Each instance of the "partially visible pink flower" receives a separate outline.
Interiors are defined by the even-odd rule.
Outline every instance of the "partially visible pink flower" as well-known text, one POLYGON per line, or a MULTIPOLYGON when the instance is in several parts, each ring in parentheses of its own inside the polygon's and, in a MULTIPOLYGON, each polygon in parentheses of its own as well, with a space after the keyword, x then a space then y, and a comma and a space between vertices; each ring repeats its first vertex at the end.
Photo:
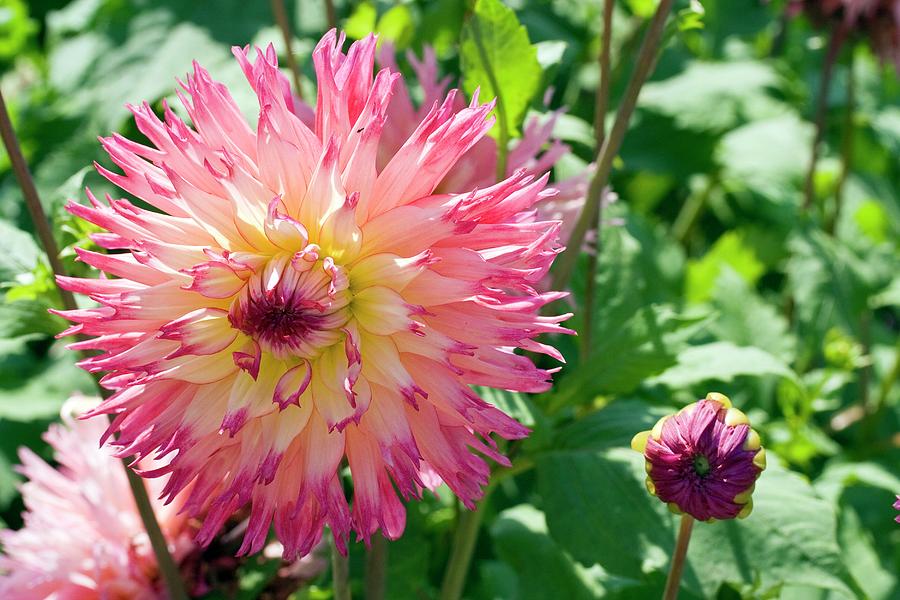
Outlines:
POLYGON ((750 428, 746 414, 731 406, 730 400, 722 394, 712 393, 705 399, 689 405, 674 415, 662 418, 652 430, 638 433, 632 441, 632 447, 646 458, 648 490, 676 512, 684 512, 699 520, 728 519, 748 516, 752 509, 751 495, 757 478, 765 467, 765 450, 761 448, 759 435, 750 428))
POLYGON ((900 72, 900 3, 896 0, 790 0, 789 9, 794 14, 806 12, 813 21, 820 24, 830 23, 838 26, 837 31, 842 35, 857 35, 867 40, 874 52, 884 62, 892 62, 900 72))
MULTIPOLYGON (((382 163, 393 155, 419 123, 424 119, 433 104, 442 100, 452 82, 449 76, 440 78, 436 56, 432 48, 425 46, 421 60, 411 51, 406 55, 425 96, 418 106, 413 102, 408 86, 398 86, 388 109, 388 127, 381 141, 379 156, 382 163)), ((506 167, 507 177, 521 170, 530 175, 538 176, 552 169, 559 160, 571 150, 568 146, 553 136, 553 130, 562 111, 556 111, 545 117, 533 116, 526 122, 522 137, 511 144, 506 167)), ((464 154, 438 185, 437 191, 450 193, 488 187, 495 183, 498 148, 495 138, 484 136, 464 154)), ((550 184, 549 188, 557 190, 557 194, 534 206, 539 219, 561 220, 560 239, 566 242, 583 205, 593 167, 589 168, 567 179, 550 184)), ((377 58, 381 65, 398 71, 394 49, 387 41, 380 47, 377 58)), ((466 107, 462 96, 456 96, 452 110, 459 111, 466 107)))
MULTIPOLYGON (((63 410, 63 423, 51 426, 44 438, 54 449, 58 468, 53 468, 27 448, 20 449, 21 472, 27 479, 21 489, 26 508, 22 530, 0 530, 0 598, 12 600, 42 600, 50 598, 88 600, 152 600, 165 597, 154 554, 133 500, 122 462, 113 457, 110 448, 98 448, 97 443, 105 428, 101 421, 78 421, 73 413, 96 403, 79 398, 68 401, 63 410)), ((165 506, 154 498, 153 505, 162 530, 176 561, 183 560, 195 547, 187 516, 178 514, 181 504, 180 498, 165 506)), ((159 494, 166 481, 162 479, 147 483, 152 498, 159 494)))
MULTIPOLYGON (((900 495, 898 495, 897 498, 897 502, 894 503, 893 508, 899 511, 900 511, 900 495)), ((896 522, 900 523, 900 515, 896 516, 898 517, 895 517, 896 522)))
POLYGON ((94 336, 71 347, 101 351, 79 364, 91 372, 108 371, 102 383, 117 392, 91 414, 113 414, 121 455, 172 457, 169 465, 143 475, 172 474, 163 492, 169 499, 193 483, 185 508, 190 515, 207 514, 198 539, 207 544, 235 511, 250 504, 250 520, 240 553, 260 551, 272 524, 288 560, 310 552, 328 525, 342 551, 352 529, 365 540, 378 531, 395 539, 405 528, 404 499, 444 482, 470 508, 480 496, 491 471, 483 456, 507 465, 492 436, 510 439, 525 437, 527 429, 477 396, 471 384, 535 393, 549 389, 552 371, 538 368, 519 349, 562 358, 556 349, 534 339, 543 334, 569 331, 559 326, 568 316, 541 316, 541 308, 566 294, 536 291, 559 250, 559 222, 535 219, 533 207, 556 192, 546 189, 547 176, 518 171, 502 182, 453 194, 436 188, 491 127, 492 104, 473 102, 459 111, 455 90, 433 105, 389 156, 382 155, 382 137, 394 133, 388 111, 402 75, 383 68, 372 78, 376 41, 371 36, 342 50, 344 39, 333 31, 325 35, 313 53, 318 85, 315 111, 300 110, 270 46, 252 61, 246 49, 234 52, 259 100, 260 114, 254 128, 244 120, 226 88, 197 64, 179 96, 194 125, 189 126, 167 108, 162 122, 147 105, 131 108, 149 146, 115 135, 101 141, 123 175, 98 167, 104 176, 157 209, 153 212, 121 199, 68 205, 71 212, 107 230, 92 238, 110 254, 79 250, 80 259, 113 277, 59 280, 67 289, 90 296, 101 306, 64 313, 75 324, 68 332, 94 336), (346 499, 340 473, 346 460, 354 483, 352 509, 346 499))

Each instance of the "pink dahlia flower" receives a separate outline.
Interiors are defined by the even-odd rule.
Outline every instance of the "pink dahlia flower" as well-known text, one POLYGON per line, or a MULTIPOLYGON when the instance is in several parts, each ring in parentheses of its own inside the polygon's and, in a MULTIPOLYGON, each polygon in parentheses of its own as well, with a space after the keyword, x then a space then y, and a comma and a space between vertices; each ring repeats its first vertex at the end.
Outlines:
MULTIPOLYGON (((423 99, 418 107, 413 103, 409 89, 399 85, 388 109, 388 122, 394 124, 384 132, 379 151, 380 164, 385 164, 402 145, 418 124, 426 117, 431 106, 443 98, 451 82, 451 77, 440 78, 437 61, 432 47, 425 47, 422 59, 418 59, 412 52, 407 52, 407 58, 423 91, 423 99)), ((522 138, 512 143, 507 159, 506 176, 511 176, 520 170, 537 177, 552 169, 556 162, 571 150, 568 146, 553 136, 553 131, 562 110, 543 117, 533 116, 525 125, 522 138)), ((496 140, 485 135, 450 169, 436 189, 440 192, 463 192, 490 186, 495 182, 498 148, 496 140)), ((566 241, 581 209, 588 187, 591 168, 572 177, 552 184, 557 193, 535 207, 540 218, 558 220, 562 223, 560 238, 566 241)), ((380 64, 398 72, 394 50, 388 42, 379 49, 377 59, 380 64)), ((462 96, 456 96, 453 109, 459 111, 466 107, 462 96)))
MULTIPOLYGON (((894 503, 893 508, 899 511, 900 511, 900 495, 897 496, 897 501, 894 503)), ((900 515, 896 516, 898 517, 895 517, 896 522, 900 523, 900 515)))
POLYGON ((675 415, 664 417, 651 430, 637 434, 632 441, 632 448, 642 453, 646 460, 648 490, 668 505, 674 513, 684 512, 699 520, 744 518, 753 510, 751 497, 756 480, 765 468, 765 450, 761 448, 759 435, 751 429, 746 414, 731 406, 730 400, 722 394, 710 393, 707 398, 687 406, 675 415))
POLYGON ((386 67, 372 77, 376 41, 372 36, 342 51, 343 36, 327 33, 313 52, 319 90, 313 119, 295 100, 270 48, 251 62, 246 49, 233 51, 260 101, 259 122, 252 128, 240 114, 227 89, 197 64, 179 96, 194 125, 188 126, 167 108, 161 122, 146 104, 131 110, 152 147, 116 135, 101 141, 124 175, 98 167, 107 178, 157 209, 153 212, 121 199, 69 205, 69 211, 108 230, 92 239, 114 253, 79 252, 80 259, 115 278, 60 280, 65 288, 88 295, 101 306, 63 313, 76 324, 66 332, 96 336, 73 347, 102 351, 80 364, 90 371, 109 371, 102 383, 117 392, 91 414, 113 413, 121 455, 174 455, 169 465, 143 475, 171 474, 164 493, 169 499, 193 482, 185 507, 190 515, 210 508, 198 537, 205 544, 238 508, 250 504, 250 522, 240 553, 262 549, 272 521, 288 559, 308 553, 328 525, 342 551, 352 528, 364 540, 380 529, 390 539, 403 532, 406 514, 396 492, 409 499, 442 481, 471 508, 491 473, 482 455, 508 465, 491 436, 522 438, 528 430, 477 396, 469 384, 532 392, 548 390, 551 375, 515 349, 561 356, 535 337, 560 331, 564 316, 539 316, 540 308, 563 295, 534 291, 558 252, 559 222, 535 220, 533 206, 550 196, 546 177, 519 171, 500 183, 458 194, 434 193, 438 185, 490 128, 492 104, 473 103, 457 111, 455 90, 435 104, 391 156, 379 158, 382 135, 392 128, 388 108, 402 76, 386 67), (345 497, 339 473, 346 458, 353 481, 352 512, 345 497))
MULTIPOLYGON (((52 426, 43 438, 54 448, 58 468, 54 469, 25 447, 20 450, 21 472, 28 480, 21 488, 26 508, 23 529, 0 531, 3 553, 0 557, 0 598, 21 600, 68 599, 156 599, 165 597, 152 548, 134 503, 122 464, 108 448, 97 449, 97 441, 105 429, 101 421, 80 421, 72 417, 75 410, 86 408, 85 399, 72 399, 63 408, 63 424, 52 426)), ((167 506, 158 501, 153 502, 160 525, 176 560, 181 561, 193 550, 192 531, 186 516, 178 514, 181 504, 177 500, 167 506)), ((148 482, 151 493, 161 491, 164 480, 148 482)))

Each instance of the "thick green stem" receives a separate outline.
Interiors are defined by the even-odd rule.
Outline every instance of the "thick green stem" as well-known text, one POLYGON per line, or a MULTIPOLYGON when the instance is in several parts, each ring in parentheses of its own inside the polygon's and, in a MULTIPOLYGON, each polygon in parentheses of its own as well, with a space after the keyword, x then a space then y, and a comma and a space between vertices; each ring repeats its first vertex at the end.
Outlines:
POLYGON ((294 91, 297 96, 302 99, 302 87, 300 71, 293 49, 293 36, 283 0, 271 0, 271 7, 277 24, 282 33, 288 65, 291 72, 294 85, 294 91))
MULTIPOLYGON (((51 268, 55 276, 66 276, 66 271, 59 257, 59 248, 54 238, 51 226, 41 203, 32 177, 22 153, 12 125, 2 92, 0 92, 0 135, 9 156, 13 171, 22 190, 26 205, 39 239, 47 255, 51 268)), ((161 576, 172 600, 187 600, 187 595, 177 567, 168 549, 168 545, 156 519, 145 487, 141 478, 128 467, 126 458, 123 463, 136 506, 151 543, 161 576)), ((58 292, 64 307, 68 310, 75 310, 77 306, 73 294, 57 285, 58 292)), ((97 383, 98 393, 104 398, 108 396, 108 391, 97 383)))
POLYGON ((682 514, 679 531, 666 584, 663 600, 676 600, 677 598, 689 543, 694 523, 694 519, 690 515, 682 514))
POLYGON ((348 557, 340 552, 336 544, 332 543, 331 556, 332 571, 333 591, 333 596, 334 600, 351 600, 351 592, 349 582, 349 561, 348 557))
MULTIPOLYGON (((603 27, 601 33, 601 46, 599 60, 600 76, 594 115, 595 148, 599 150, 603 146, 606 136, 606 118, 609 108, 611 69, 611 43, 612 23, 614 0, 603 0, 603 27)), ((581 348, 580 357, 582 364, 588 360, 592 344, 594 307, 596 303, 597 288, 596 283, 596 274, 602 249, 602 230, 603 208, 601 199, 596 225, 595 248, 588 258, 586 278, 583 317, 584 324, 580 336, 581 348)))
POLYGON ((367 551, 366 558, 366 569, 365 578, 366 600, 384 600, 385 596, 388 553, 389 548, 387 539, 380 535, 376 534, 372 539, 371 546, 367 551))
POLYGON ((454 537, 450 558, 446 568, 439 600, 459 600, 462 595, 479 531, 484 515, 484 510, 489 498, 487 492, 474 511, 462 511, 459 519, 454 537))
POLYGON ((619 150, 638 99, 641 89, 655 66, 657 54, 663 36, 665 23, 674 0, 661 0, 644 37, 632 75, 622 99, 612 128, 599 151, 596 161, 596 170, 592 178, 584 206, 567 245, 567 250, 558 258, 553 280, 552 289, 562 289, 567 286, 573 272, 587 232, 597 221, 600 215, 603 193, 608 183, 612 168, 613 161, 619 150))

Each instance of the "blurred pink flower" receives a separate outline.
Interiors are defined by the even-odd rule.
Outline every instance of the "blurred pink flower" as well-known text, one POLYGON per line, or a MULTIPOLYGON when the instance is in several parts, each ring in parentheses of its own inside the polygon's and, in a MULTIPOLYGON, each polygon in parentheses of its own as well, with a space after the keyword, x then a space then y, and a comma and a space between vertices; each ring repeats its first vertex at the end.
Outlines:
POLYGON ((193 516, 209 509, 198 539, 207 544, 233 512, 250 503, 252 513, 240 554, 261 550, 272 522, 288 559, 309 553, 328 524, 342 551, 352 528, 364 540, 379 530, 396 539, 405 527, 405 510, 397 495, 414 498, 442 481, 471 508, 491 473, 482 455, 508 465, 491 436, 522 438, 528 430, 477 396, 469 384, 532 392, 548 390, 551 374, 514 350, 518 348, 562 358, 555 349, 533 339, 542 334, 567 331, 559 325, 567 316, 539 316, 541 307, 565 295, 534 290, 558 252, 559 223, 534 219, 533 207, 554 193, 546 189, 547 177, 519 171, 500 183, 457 194, 435 193, 436 188, 491 127, 491 106, 477 101, 458 111, 455 90, 434 104, 393 154, 379 158, 393 94, 402 87, 399 74, 383 68, 372 80, 376 39, 369 37, 342 51, 343 39, 332 30, 312 53, 319 85, 315 113, 296 101, 270 47, 251 63, 247 49, 234 52, 259 99, 260 113, 255 130, 243 119, 227 90, 197 64, 179 96, 194 125, 192 129, 167 108, 161 122, 147 104, 131 109, 151 147, 114 135, 102 143, 124 175, 97 168, 111 181, 161 211, 149 211, 122 199, 68 205, 71 212, 108 230, 92 238, 112 254, 79 251, 80 259, 116 278, 60 280, 66 288, 93 297, 101 306, 64 313, 75 324, 68 332, 96 336, 71 347, 102 351, 80 364, 90 372, 109 371, 102 383, 117 392, 91 414, 114 414, 120 455, 173 456, 169 465, 143 475, 172 474, 163 492, 169 499, 194 482, 184 508, 193 516), (340 469, 346 458, 354 486, 352 512, 342 489, 340 469))
MULTIPOLYGON (((382 136, 379 152, 379 164, 385 164, 428 113, 431 106, 442 99, 451 83, 451 77, 440 78, 436 56, 432 48, 426 46, 421 60, 411 52, 406 55, 424 95, 418 107, 414 104, 408 86, 399 85, 388 108, 388 121, 391 125, 382 136)), ((539 176, 552 169, 560 158, 569 153, 570 148, 552 134, 562 111, 557 111, 545 116, 533 116, 526 121, 522 137, 511 144, 505 176, 510 176, 520 170, 534 176, 539 176)), ((463 192, 490 186, 496 181, 497 141, 486 135, 476 142, 450 170, 438 185, 437 192, 463 192)), ((566 242, 583 205, 593 165, 576 175, 549 185, 558 192, 534 206, 538 219, 561 220, 560 240, 566 242)), ((377 57, 379 64, 399 72, 393 47, 387 42, 380 47, 377 57)), ((461 96, 456 96, 453 107, 456 112, 465 109, 465 103, 461 96)))
MULTIPOLYGON (((96 599, 156 599, 164 597, 152 548, 133 500, 122 462, 113 457, 110 448, 98 448, 97 441, 105 429, 101 421, 79 421, 73 415, 93 405, 97 402, 75 397, 63 407, 63 424, 52 425, 43 438, 55 449, 54 457, 60 465, 54 469, 26 447, 20 450, 21 472, 27 479, 21 489, 26 508, 22 530, 0 530, 0 598, 14 600, 42 600, 47 598, 96 599)), ((166 505, 153 500, 155 512, 176 561, 180 561, 195 548, 187 515, 179 515, 180 499, 166 505)), ((165 479, 147 482, 151 496, 159 495, 165 479)))
POLYGON ((900 72, 900 1, 896 0, 790 0, 789 9, 794 14, 806 12, 813 21, 820 24, 833 23, 840 26, 839 32, 843 35, 857 35, 867 40, 874 52, 884 62, 894 64, 896 69, 900 72))
MULTIPOLYGON (((897 501, 894 503, 893 508, 899 511, 900 511, 900 495, 897 496, 897 501)), ((898 515, 895 519, 899 524, 900 522, 900 515, 898 515)))
POLYGON ((729 399, 722 394, 710 393, 706 398, 685 407, 675 415, 663 417, 652 430, 638 433, 632 441, 632 447, 643 454, 646 460, 648 490, 676 512, 684 512, 699 520, 744 518, 752 511, 752 494, 757 479, 766 466, 765 450, 761 448, 759 435, 750 428, 749 421, 744 413, 732 407, 729 399))

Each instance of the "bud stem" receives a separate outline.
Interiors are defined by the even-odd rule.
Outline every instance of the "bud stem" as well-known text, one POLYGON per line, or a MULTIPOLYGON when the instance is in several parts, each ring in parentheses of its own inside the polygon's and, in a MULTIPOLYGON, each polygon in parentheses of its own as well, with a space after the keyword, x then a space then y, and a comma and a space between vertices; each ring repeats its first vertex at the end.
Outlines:
POLYGON ((663 600, 676 600, 677 598, 686 556, 694 522, 694 518, 687 514, 682 514, 679 531, 666 584, 663 600))
POLYGON ((284 0, 271 0, 271 7, 277 24, 282 33, 288 65, 291 72, 294 85, 294 91, 298 98, 303 99, 300 71, 293 50, 293 36, 288 16, 284 4, 284 0))
POLYGON ((351 600, 351 592, 349 582, 349 557, 342 554, 336 544, 332 543, 332 557, 331 555, 332 568, 333 596, 334 600, 351 600))
MULTIPOLYGON (((56 276, 66 276, 66 271, 59 257, 59 249, 54 237, 51 226, 41 203, 32 177, 22 153, 1 91, 0 93, 0 136, 8 153, 13 170, 22 190, 26 205, 39 239, 46 253, 52 270, 56 276)), ((143 480, 127 466, 129 459, 125 458, 123 463, 138 511, 151 543, 161 575, 170 596, 173 600, 186 600, 187 596, 177 567, 168 549, 166 540, 155 517, 143 480)), ((56 284, 63 306, 68 310, 75 310, 77 306, 73 294, 56 284)), ((108 392, 95 379, 99 393, 104 398, 108 396, 108 392)))

